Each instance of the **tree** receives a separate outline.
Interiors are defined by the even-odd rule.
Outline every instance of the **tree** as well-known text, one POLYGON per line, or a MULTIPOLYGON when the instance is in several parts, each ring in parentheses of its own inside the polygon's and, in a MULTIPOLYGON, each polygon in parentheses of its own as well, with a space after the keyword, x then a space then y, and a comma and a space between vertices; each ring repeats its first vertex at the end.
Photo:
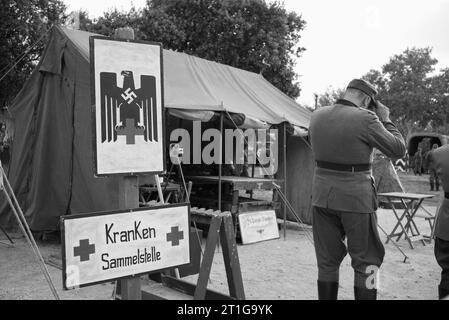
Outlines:
POLYGON ((410 130, 414 124, 422 127, 426 127, 433 117, 429 117, 431 108, 430 97, 431 99, 430 81, 428 75, 434 70, 437 60, 431 57, 432 48, 421 48, 423 49, 412 48, 399 55, 394 56, 382 69, 384 74, 388 79, 388 98, 391 102, 391 107, 392 115, 399 121, 407 125, 410 130))
POLYGON ((34 68, 46 42, 46 38, 47 32, 53 24, 62 22, 65 18, 65 5, 59 0, 20 0, 16 1, 8 0, 0 6, 0 77, 3 77, 9 69, 11 71, 0 81, 0 107, 7 106, 18 92, 34 68))
POLYGON ((97 20, 89 31, 110 35, 114 29, 128 25, 134 28, 136 32, 136 39, 162 42, 164 47, 261 74, 274 85, 289 96, 295 98, 299 96, 300 90, 294 70, 294 57, 299 57, 305 49, 299 46, 300 34, 305 26, 305 21, 294 12, 287 12, 280 2, 268 2, 261 0, 172 0, 168 1, 155 0, 149 1, 142 12, 134 9, 128 13, 114 11, 97 20))
POLYGON ((335 89, 332 87, 328 87, 330 88, 327 88, 326 92, 318 96, 317 107, 322 107, 332 105, 336 103, 336 101, 342 97, 345 90, 341 88, 335 89))
POLYGON ((431 56, 432 48, 413 48, 405 50, 402 54, 394 55, 383 67, 381 71, 372 70, 362 77, 377 86, 379 91, 378 99, 388 106, 391 111, 391 116, 398 125, 402 133, 407 136, 414 130, 427 128, 432 125, 435 117, 435 107, 433 102, 435 93, 432 87, 432 83, 436 86, 431 74, 435 70, 435 66, 438 61, 431 56))
POLYGON ((445 134, 449 134, 449 68, 441 70, 441 73, 431 78, 431 86, 433 93, 431 101, 431 107, 430 114, 432 117, 432 124, 434 128, 439 128, 439 132, 440 131, 445 134))
POLYGON ((136 33, 135 36, 136 39, 142 39, 145 37, 139 32, 143 21, 142 10, 137 10, 134 6, 127 12, 120 11, 116 9, 104 13, 103 16, 93 21, 88 18, 86 13, 82 14, 80 20, 80 29, 83 30, 108 36, 113 36, 115 30, 119 28, 128 26, 134 29, 136 33))

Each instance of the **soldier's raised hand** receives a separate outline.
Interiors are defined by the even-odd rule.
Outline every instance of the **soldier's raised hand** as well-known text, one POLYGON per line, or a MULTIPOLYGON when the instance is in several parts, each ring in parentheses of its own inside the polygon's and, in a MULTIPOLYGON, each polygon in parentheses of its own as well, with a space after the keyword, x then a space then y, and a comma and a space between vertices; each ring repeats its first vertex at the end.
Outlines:
POLYGON ((375 111, 381 122, 389 122, 390 120, 390 112, 389 108, 378 101, 376 101, 377 105, 377 107, 375 110, 375 111))

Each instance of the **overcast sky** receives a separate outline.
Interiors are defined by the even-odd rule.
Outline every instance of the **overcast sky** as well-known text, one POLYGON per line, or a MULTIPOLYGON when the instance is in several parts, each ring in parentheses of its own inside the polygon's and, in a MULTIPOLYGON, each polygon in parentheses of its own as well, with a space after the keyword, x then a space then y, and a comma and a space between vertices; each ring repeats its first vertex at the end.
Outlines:
MULTIPOLYGON (((392 55, 401 53, 408 47, 424 47, 428 46, 433 48, 433 56, 439 60, 438 68, 449 67, 449 40, 447 35, 449 31, 449 0, 310 0, 285 0, 285 7, 302 15, 308 24, 303 32, 301 45, 307 49, 297 61, 296 71, 300 76, 302 92, 297 102, 310 105, 314 104, 314 93, 322 93, 330 86, 337 88, 343 87, 353 78, 360 77, 371 69, 379 69, 392 55)), ((145 6, 146 0, 63 0, 71 10, 86 9, 93 18, 114 7, 127 11, 133 3, 137 8, 145 6)))

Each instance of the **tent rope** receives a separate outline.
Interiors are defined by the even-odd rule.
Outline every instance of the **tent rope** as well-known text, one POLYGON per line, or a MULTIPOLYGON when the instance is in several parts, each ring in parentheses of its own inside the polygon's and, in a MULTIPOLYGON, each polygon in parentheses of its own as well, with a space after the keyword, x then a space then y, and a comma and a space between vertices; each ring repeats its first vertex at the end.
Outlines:
POLYGON ((20 228, 24 235, 31 248, 37 259, 39 265, 47 281, 51 291, 55 299, 58 300, 60 299, 51 278, 42 256, 37 245, 35 241, 32 233, 26 221, 25 217, 12 188, 0 163, 0 187, 4 192, 6 198, 16 218, 20 228))
MULTIPOLYGON (((296 219, 300 228, 303 230, 306 237, 311 244, 314 245, 312 237, 309 234, 308 230, 303 226, 304 224, 303 222, 290 203, 278 185, 273 182, 272 184, 275 188, 281 197, 282 200, 287 207, 289 209, 296 219)), ((224 109, 227 114, 229 118, 236 128, 237 129, 239 129, 237 125, 233 119, 232 118, 229 112, 225 109, 224 109)), ((266 168, 262 167, 263 170, 265 174, 269 176, 270 175, 266 169, 266 168)), ((243 138, 244 142, 246 142, 245 138, 240 130, 239 133, 243 138)), ((258 156, 256 152, 256 157, 258 160, 258 156)))
POLYGON ((42 41, 52 28, 49 28, 36 42, 29 47, 21 54, 14 60, 8 65, 3 68, 0 72, 1 73, 2 72, 10 66, 11 66, 0 78, 0 83, 18 64, 19 63, 24 59, 28 53, 42 41), (10 65, 13 64, 12 66, 10 65))

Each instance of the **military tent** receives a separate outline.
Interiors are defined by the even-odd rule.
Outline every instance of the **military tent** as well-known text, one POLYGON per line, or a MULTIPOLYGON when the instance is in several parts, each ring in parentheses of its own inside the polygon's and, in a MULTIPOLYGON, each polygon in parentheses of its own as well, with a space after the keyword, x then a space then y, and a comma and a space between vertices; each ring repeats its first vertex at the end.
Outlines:
MULTIPOLYGON (((8 176, 32 229, 36 231, 56 230, 61 215, 118 209, 118 177, 95 178, 93 172, 89 45, 89 37, 95 34, 56 26, 52 29, 44 53, 34 71, 10 107, 15 127, 11 161, 8 176)), ((289 122, 298 131, 305 135, 311 113, 299 105, 268 82, 261 75, 169 50, 163 50, 165 105, 169 113, 177 117, 196 118, 210 118, 211 112, 223 111, 244 114, 244 124, 248 126, 263 122, 274 124, 289 122)), ((289 141, 288 166, 296 171, 287 181, 288 194, 290 199, 297 199, 300 192, 305 202, 294 204, 302 218, 310 223, 309 213, 312 158, 310 150, 301 138, 296 137, 289 141)), ((12 223, 11 215, 4 201, 0 216, 0 225, 12 223)))

